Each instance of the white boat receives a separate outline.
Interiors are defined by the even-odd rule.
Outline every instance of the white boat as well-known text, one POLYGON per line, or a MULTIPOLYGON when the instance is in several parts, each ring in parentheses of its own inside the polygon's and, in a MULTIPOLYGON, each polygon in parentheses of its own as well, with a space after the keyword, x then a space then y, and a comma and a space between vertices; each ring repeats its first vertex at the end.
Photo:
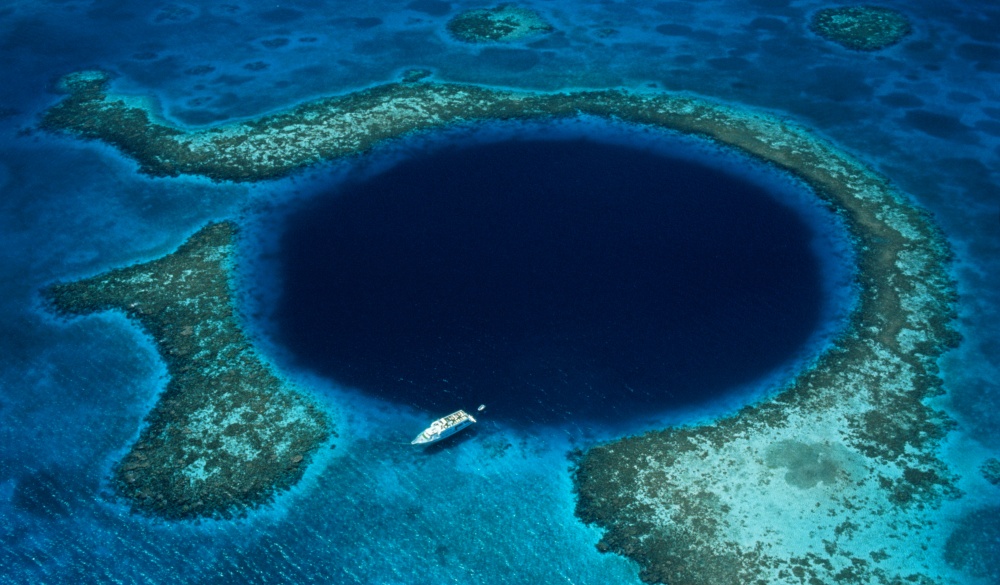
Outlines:
POLYGON ((444 417, 438 419, 432 422, 430 426, 419 434, 410 444, 417 445, 428 444, 436 442, 453 435, 477 422, 475 418, 470 415, 463 410, 459 410, 444 417))

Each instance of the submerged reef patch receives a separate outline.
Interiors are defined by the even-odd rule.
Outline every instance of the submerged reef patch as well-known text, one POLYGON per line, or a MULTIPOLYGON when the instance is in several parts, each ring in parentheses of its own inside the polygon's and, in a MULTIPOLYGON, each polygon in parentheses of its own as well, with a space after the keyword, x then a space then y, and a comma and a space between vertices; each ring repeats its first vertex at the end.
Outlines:
POLYGON ((993 458, 988 458, 982 465, 980 469, 983 477, 990 483, 994 485, 1000 486, 1000 460, 993 458))
POLYGON ((945 558, 950 565, 987 583, 1000 583, 1000 506, 988 506, 972 510, 960 518, 946 542, 944 554, 945 558))
POLYGON ((431 70, 418 68, 416 69, 409 69, 403 72, 401 80, 404 83, 415 83, 423 80, 429 77, 433 74, 431 70))
POLYGON ((928 561, 913 563, 922 543, 933 536, 936 522, 930 513, 946 499, 960 496, 954 476, 937 455, 940 442, 953 424, 944 413, 930 408, 924 400, 941 392, 936 358, 959 339, 951 327, 955 291, 946 269, 950 252, 935 226, 872 171, 816 138, 780 125, 730 123, 722 140, 770 160, 803 178, 840 214, 852 236, 857 260, 858 303, 844 332, 815 364, 771 398, 709 425, 657 431, 595 447, 578 457, 575 472, 579 517, 607 529, 599 549, 620 552, 639 561, 645 582, 714 584, 733 583, 860 583, 937 582, 928 561))
POLYGON ((446 26, 450 34, 457 40, 469 43, 513 42, 552 32, 554 28, 534 10, 519 7, 514 4, 502 4, 492 8, 470 10, 459 14, 450 20, 446 26))
POLYGON ((734 583, 935 583, 934 560, 925 549, 934 529, 933 511, 947 498, 959 497, 954 475, 938 456, 941 440, 953 425, 945 413, 930 408, 925 400, 942 392, 936 359, 959 340, 953 329, 955 291, 946 269, 951 253, 931 219, 868 167, 809 132, 777 118, 688 96, 608 90, 561 93, 514 92, 467 85, 426 83, 391 84, 304 104, 285 112, 191 132, 152 119, 148 105, 107 92, 107 80, 93 76, 65 85, 71 94, 45 114, 44 126, 115 145, 153 175, 197 174, 223 180, 252 181, 280 176, 325 159, 363 153, 383 141, 410 133, 479 120, 540 119, 589 115, 702 136, 755 157, 806 182, 822 202, 837 211, 852 239, 855 254, 857 302, 841 335, 808 369, 769 398, 718 421, 691 428, 671 428, 594 447, 576 457, 577 516, 606 530, 598 548, 637 560, 644 581, 714 585, 734 583))
POLYGON ((911 32, 910 22, 902 13, 886 7, 862 5, 822 9, 814 14, 810 22, 810 29, 819 36, 853 50, 862 51, 877 51, 896 44, 911 32))
POLYGON ((67 317, 117 309, 139 324, 152 338, 167 367, 170 379, 134 445, 114 468, 112 481, 117 491, 129 501, 134 510, 170 519, 205 517, 231 517, 270 500, 275 492, 291 487, 301 477, 313 451, 330 436, 327 416, 309 400, 289 387, 256 353, 235 315, 229 279, 235 229, 231 223, 216 223, 203 228, 173 253, 155 261, 119 269, 79 281, 52 285, 43 292, 55 311, 67 317))

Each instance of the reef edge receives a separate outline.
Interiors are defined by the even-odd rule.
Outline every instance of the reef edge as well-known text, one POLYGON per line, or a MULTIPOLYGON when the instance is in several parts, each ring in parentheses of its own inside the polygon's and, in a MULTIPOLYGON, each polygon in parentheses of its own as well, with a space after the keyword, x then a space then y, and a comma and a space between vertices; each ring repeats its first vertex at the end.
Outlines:
POLYGON ((133 510, 172 520, 212 517, 230 518, 272 500, 274 495, 298 482, 317 449, 330 438, 331 426, 328 415, 309 398, 290 386, 258 354, 243 330, 233 306, 229 279, 236 229, 231 222, 207 224, 172 253, 154 261, 121 268, 75 282, 53 284, 41 292, 52 311, 67 318, 105 311, 121 311, 151 337, 167 367, 168 381, 154 408, 146 417, 138 439, 113 469, 111 481, 117 492, 129 502, 133 510))

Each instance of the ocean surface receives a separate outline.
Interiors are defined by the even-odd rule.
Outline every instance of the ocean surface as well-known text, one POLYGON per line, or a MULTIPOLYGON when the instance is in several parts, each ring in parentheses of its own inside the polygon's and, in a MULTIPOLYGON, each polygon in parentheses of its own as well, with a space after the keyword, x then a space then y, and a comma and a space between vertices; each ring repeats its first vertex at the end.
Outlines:
MULTIPOLYGON (((451 40, 444 23, 463 10, 492 4, 430 0, 352 3, 324 1, 210 3, 34 0, 0 7, 0 583, 639 583, 637 565, 625 558, 596 551, 600 530, 576 520, 567 452, 631 433, 718 418, 765 396, 815 357, 838 331, 852 302, 851 254, 836 217, 816 203, 806 187, 764 166, 697 140, 588 119, 553 124, 491 123, 398 140, 360 158, 323 164, 284 179, 251 184, 214 183, 200 178, 150 178, 110 146, 38 130, 41 113, 61 99, 54 86, 62 75, 91 68, 109 71, 115 91, 152 97, 162 117, 180 126, 199 127, 276 111, 304 101, 398 80, 407 69, 428 68, 434 80, 538 90, 597 88, 685 92, 778 115, 835 143, 881 173, 933 217, 953 249, 961 345, 940 360, 946 394, 934 401, 957 422, 941 453, 957 474, 974 479, 983 461, 1000 453, 1000 4, 952 0, 886 1, 909 18, 914 29, 900 44, 872 53, 849 51, 808 31, 809 15, 840 2, 769 0, 518 2, 541 13, 555 31, 517 43, 473 45, 451 40), (170 522, 132 514, 107 481, 165 384, 166 369, 150 339, 119 313, 64 320, 45 312, 38 293, 46 285, 162 257, 210 220, 233 219, 243 225, 235 286, 248 331, 271 362, 329 412, 338 432, 337 448, 318 453, 299 485, 241 519, 170 522), (479 424, 448 444, 417 452, 407 442, 436 416, 486 403, 479 424)), ((941 529, 966 535, 948 560, 967 583, 998 583, 1000 551, 990 517, 1000 524, 1000 488, 968 479, 962 506, 941 514, 941 529)))
POLYGON ((279 289, 274 315, 278 340, 306 366, 335 380, 393 401, 440 413, 457 404, 489 404, 489 417, 524 423, 621 420, 706 401, 738 384, 757 380, 790 359, 810 338, 824 310, 821 270, 808 225, 763 189, 719 170, 632 148, 580 140, 521 140, 453 148, 414 158, 359 184, 346 184, 294 214, 285 225, 280 254, 279 289))

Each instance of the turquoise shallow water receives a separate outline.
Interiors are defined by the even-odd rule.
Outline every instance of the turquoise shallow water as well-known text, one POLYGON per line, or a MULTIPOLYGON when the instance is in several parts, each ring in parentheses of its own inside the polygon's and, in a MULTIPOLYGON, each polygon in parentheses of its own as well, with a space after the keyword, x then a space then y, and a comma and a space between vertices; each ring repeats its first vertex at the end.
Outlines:
MULTIPOLYGON (((105 482, 111 466, 127 448, 164 383, 165 371, 150 343, 119 315, 58 323, 39 310, 37 291, 45 284, 165 255, 208 220, 236 217, 248 225, 241 279, 246 308, 270 298, 254 280, 267 271, 268 230, 293 200, 314 194, 342 169, 338 164, 262 186, 215 184, 195 179, 148 179, 109 147, 33 131, 40 113, 59 98, 51 91, 58 76, 89 67, 116 73, 116 89, 157 98, 167 119, 195 126, 253 116, 305 100, 397 79, 405 68, 428 67, 437 79, 536 89, 616 87, 686 91, 776 112, 834 141, 877 169, 933 214, 955 251, 963 345, 941 360, 947 394, 938 401, 959 422, 944 454, 963 478, 966 499, 942 512, 941 531, 959 528, 950 558, 959 580, 984 582, 998 570, 982 510, 1000 504, 1000 490, 976 480, 978 464, 1000 452, 997 332, 1000 201, 997 172, 1000 149, 1000 11, 985 2, 885 2, 910 16, 914 30, 901 44, 876 54, 853 53, 811 35, 805 23, 822 2, 718 2, 530 3, 554 25, 556 33, 517 45, 478 47, 452 42, 443 31, 446 19, 466 7, 460 2, 286 3, 133 3, 109 2, 9 3, 0 10, 0 250, 0 564, 0 583, 150 582, 251 583, 638 583, 636 567, 627 560, 595 551, 600 532, 575 520, 566 451, 671 420, 689 421, 729 411, 742 400, 650 416, 634 426, 517 430, 487 420, 449 448, 420 455, 401 445, 426 423, 427 413, 374 400, 296 369, 266 337, 266 324, 252 324, 270 356, 333 413, 341 439, 336 449, 323 453, 289 495, 237 522, 168 523, 130 515, 105 482)), ((767 391, 764 381, 733 391, 748 400, 767 391)), ((595 128, 627 143, 636 140, 627 130, 595 128)), ((382 155, 407 154, 404 144, 382 155)))

